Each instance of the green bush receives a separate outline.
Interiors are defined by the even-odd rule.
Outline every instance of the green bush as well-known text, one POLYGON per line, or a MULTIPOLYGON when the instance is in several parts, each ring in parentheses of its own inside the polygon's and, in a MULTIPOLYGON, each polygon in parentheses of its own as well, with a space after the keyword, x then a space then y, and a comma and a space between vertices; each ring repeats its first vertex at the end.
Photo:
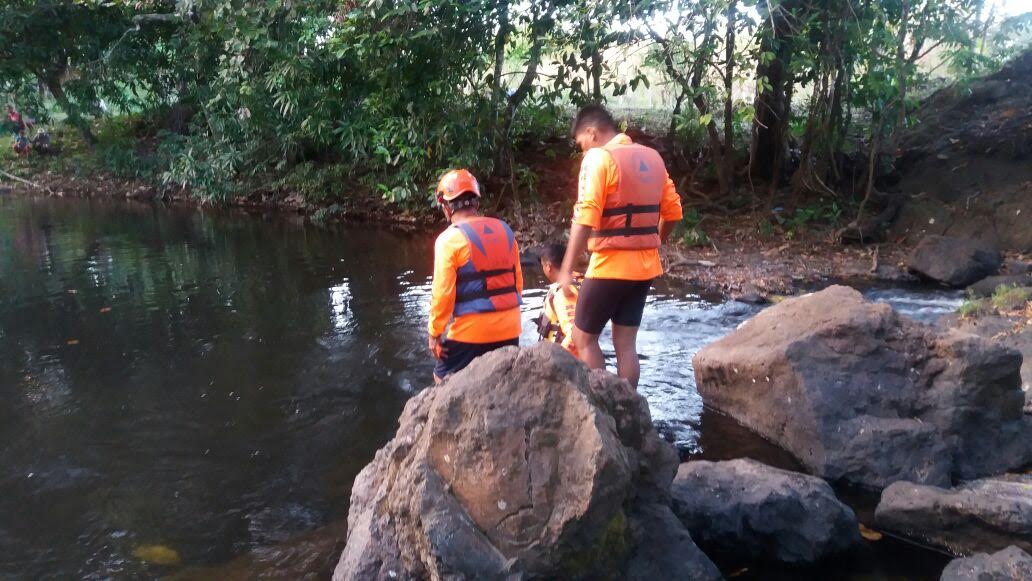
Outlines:
POLYGON ((704 218, 695 208, 688 208, 684 213, 683 220, 676 226, 673 237, 690 247, 708 245, 711 241, 702 226, 704 218))

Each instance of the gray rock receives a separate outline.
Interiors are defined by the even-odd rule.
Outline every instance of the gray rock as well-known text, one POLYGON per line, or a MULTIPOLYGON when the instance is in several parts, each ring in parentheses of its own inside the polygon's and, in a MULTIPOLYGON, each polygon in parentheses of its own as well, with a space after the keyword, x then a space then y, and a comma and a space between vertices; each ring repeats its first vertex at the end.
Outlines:
MULTIPOLYGON (((528 349, 505 348, 481 357, 443 384, 423 391, 406 405, 397 434, 359 475, 353 487, 347 543, 335 572, 334 579, 426 578, 473 579, 584 577, 627 570, 628 562, 643 550, 633 519, 661 517, 647 510, 641 516, 635 511, 647 504, 669 505, 669 486, 677 466, 677 452, 658 436, 652 425, 646 401, 625 382, 601 371, 591 372, 555 344, 540 343, 528 349)), ((687 533, 673 532, 681 560, 670 559, 654 564, 661 574, 666 566, 716 570, 694 545, 687 533)))
POLYGON ((965 287, 997 272, 1003 263, 1003 257, 997 248, 987 242, 953 237, 930 235, 921 240, 907 259, 908 268, 929 279, 957 288, 965 287))
POLYGON ((767 295, 760 290, 757 286, 751 283, 744 284, 739 292, 732 296, 733 300, 749 304, 753 304, 757 305, 770 303, 767 295))
POLYGON ((1032 274, 1032 262, 1025 261, 1014 259, 1006 259, 1004 267, 1008 274, 1013 275, 1027 275, 1032 274))
POLYGON ((947 489, 904 482, 895 483, 884 490, 875 515, 878 526, 946 549, 956 554, 968 554, 980 551, 995 551, 1014 545, 1025 551, 1032 551, 1032 474, 1002 476, 978 480, 953 489, 947 489))
POLYGON ((999 275, 987 277, 971 285, 967 289, 967 294, 980 298, 989 297, 1001 286, 1012 287, 1032 286, 1032 274, 1010 274, 1008 275, 999 275))
POLYGON ((1014 545, 990 555, 985 553, 980 553, 964 558, 956 559, 950 562, 943 571, 940 581, 1026 581, 1032 578, 1032 556, 1014 545))
POLYGON ((692 537, 668 506, 660 504, 649 504, 638 509, 631 515, 631 529, 638 538, 638 549, 628 565, 626 578, 630 581, 651 581, 663 579, 677 579, 702 581, 723 579, 717 568, 693 541, 692 537))
POLYGON ((700 350, 693 360, 698 388, 705 403, 725 413, 793 454, 809 472, 826 479, 879 489, 899 480, 948 486, 953 478, 968 479, 997 474, 1032 462, 1032 419, 1022 415, 1024 396, 1020 387, 1020 353, 971 335, 939 331, 896 314, 889 305, 866 302, 857 290, 835 285, 821 292, 787 300, 762 312, 729 335, 700 350))
POLYGON ((1022 316, 984 315, 973 317, 960 317, 956 315, 942 318, 942 325, 947 328, 953 328, 963 332, 980 336, 1020 352, 1023 358, 1020 370, 1021 386, 1025 399, 1024 410, 1026 414, 1032 414, 1032 325, 1026 325, 1022 316))
POLYGON ((740 459, 723 462, 694 461, 681 464, 672 486, 673 509, 695 540, 705 549, 752 560, 773 561, 791 564, 808 564, 851 549, 860 543, 858 520, 853 511, 838 500, 830 486, 819 478, 770 467, 752 460, 740 459))

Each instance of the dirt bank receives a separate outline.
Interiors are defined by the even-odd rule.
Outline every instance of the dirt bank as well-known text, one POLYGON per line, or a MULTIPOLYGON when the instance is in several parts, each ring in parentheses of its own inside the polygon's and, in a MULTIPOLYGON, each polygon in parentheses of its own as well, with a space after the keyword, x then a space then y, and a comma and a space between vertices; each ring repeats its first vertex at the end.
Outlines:
POLYGON ((981 239, 995 244, 1004 249, 1027 253, 1032 252, 1032 163, 1032 50, 1017 58, 997 73, 970 83, 954 85, 936 92, 923 103, 916 116, 916 126, 901 140, 892 187, 904 197, 904 203, 892 229, 894 235, 915 243, 924 234, 940 234, 981 239))

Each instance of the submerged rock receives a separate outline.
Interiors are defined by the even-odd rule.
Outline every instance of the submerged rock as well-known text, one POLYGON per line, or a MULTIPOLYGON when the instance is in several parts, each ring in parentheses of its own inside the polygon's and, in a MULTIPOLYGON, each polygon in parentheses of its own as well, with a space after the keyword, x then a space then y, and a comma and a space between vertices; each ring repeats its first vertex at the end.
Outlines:
POLYGON ((999 250, 991 244, 983 241, 934 235, 924 237, 913 250, 907 261, 907 265, 910 269, 927 278, 957 288, 965 287, 997 272, 1003 264, 1003 257, 999 250))
POLYGON ((879 526, 947 549, 956 554, 968 554, 978 551, 995 551, 1014 545, 1026 551, 1032 551, 1032 475, 1024 474, 982 479, 951 489, 919 485, 908 482, 895 483, 884 491, 876 511, 876 520, 879 526))
POLYGON ((645 400, 625 382, 601 371, 590 372, 562 349, 548 342, 527 349, 505 348, 481 357, 443 384, 423 391, 406 405, 397 434, 357 477, 352 492, 347 543, 335 572, 334 579, 426 578, 478 579, 611 576, 628 570, 628 562, 641 562, 642 551, 653 551, 658 543, 640 523, 662 521, 680 558, 652 563, 659 576, 675 579, 679 566, 707 573, 696 578, 716 578, 720 574, 683 531, 672 530, 661 509, 669 504, 669 485, 677 465, 677 452, 654 431, 645 400))
POLYGON ((900 480, 948 486, 953 478, 969 479, 1003 472, 1032 462, 1032 419, 1022 415, 1024 397, 1020 387, 1020 353, 971 335, 939 331, 897 314, 889 305, 865 301, 860 293, 848 287, 834 286, 814 294, 787 300, 757 315, 733 333, 701 349, 693 360, 698 388, 705 401, 792 453, 812 473, 827 479, 878 489, 900 480))
POLYGON ((819 478, 770 467, 752 460, 739 459, 725 462, 694 461, 681 464, 672 486, 674 511, 697 542, 707 551, 715 551, 750 560, 771 561, 793 564, 808 564, 850 549, 860 543, 859 524, 853 511, 838 500, 830 486, 819 478))
POLYGON ((1032 556, 1014 545, 990 555, 985 553, 979 553, 972 556, 951 561, 946 567, 942 574, 940 581, 1011 581, 1032 579, 1032 556))

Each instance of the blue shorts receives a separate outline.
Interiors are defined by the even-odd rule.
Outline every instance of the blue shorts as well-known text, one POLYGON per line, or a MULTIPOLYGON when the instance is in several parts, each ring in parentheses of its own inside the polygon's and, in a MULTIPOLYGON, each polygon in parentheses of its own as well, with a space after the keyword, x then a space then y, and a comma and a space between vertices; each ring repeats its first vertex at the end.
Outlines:
POLYGON ((463 369, 479 356, 502 347, 519 345, 519 337, 509 340, 482 344, 461 342, 448 339, 442 342, 443 357, 437 361, 434 371, 435 376, 442 379, 463 369))

